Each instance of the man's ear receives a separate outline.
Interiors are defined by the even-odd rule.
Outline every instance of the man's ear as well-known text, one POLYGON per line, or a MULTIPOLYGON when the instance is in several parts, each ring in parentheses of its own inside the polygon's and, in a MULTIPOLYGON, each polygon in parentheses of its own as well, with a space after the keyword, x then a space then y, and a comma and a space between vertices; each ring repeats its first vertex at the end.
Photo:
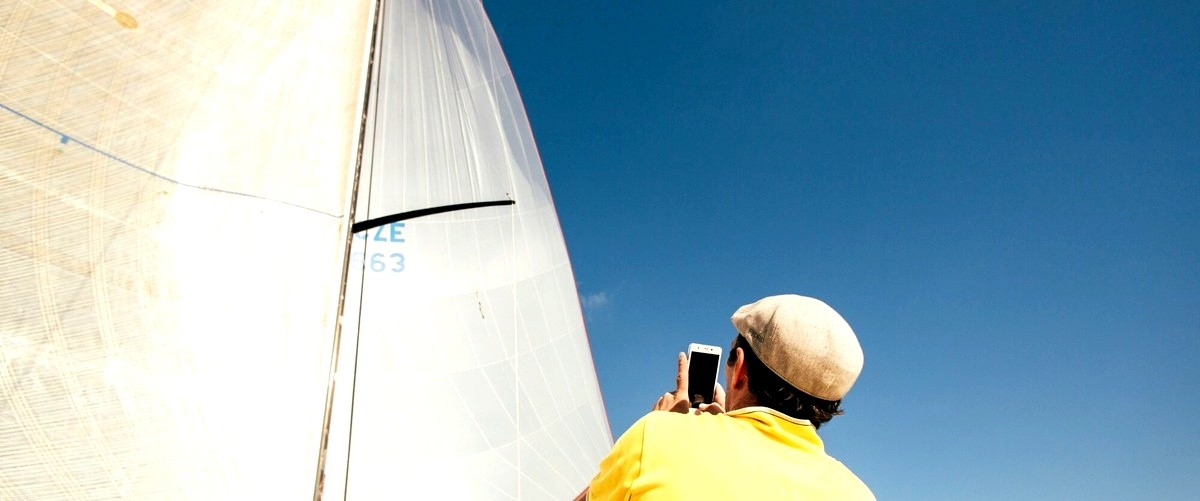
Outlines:
POLYGON ((745 353, 741 347, 735 348, 737 357, 733 366, 730 372, 730 377, 727 382, 730 389, 745 389, 748 383, 745 362, 745 353))

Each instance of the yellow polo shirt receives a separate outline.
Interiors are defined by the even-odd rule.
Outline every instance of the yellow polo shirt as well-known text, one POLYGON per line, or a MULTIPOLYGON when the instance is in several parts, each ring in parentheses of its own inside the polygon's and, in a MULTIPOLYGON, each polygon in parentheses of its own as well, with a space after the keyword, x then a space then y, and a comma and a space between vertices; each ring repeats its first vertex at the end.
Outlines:
POLYGON ((766 407, 749 407, 718 415, 706 414, 692 415, 669 412, 652 412, 642 418, 619 438, 610 454, 601 462, 600 472, 590 483, 590 500, 735 500, 835 499, 840 500, 875 500, 869 488, 839 461, 825 454, 822 441, 808 421, 795 419, 766 407))

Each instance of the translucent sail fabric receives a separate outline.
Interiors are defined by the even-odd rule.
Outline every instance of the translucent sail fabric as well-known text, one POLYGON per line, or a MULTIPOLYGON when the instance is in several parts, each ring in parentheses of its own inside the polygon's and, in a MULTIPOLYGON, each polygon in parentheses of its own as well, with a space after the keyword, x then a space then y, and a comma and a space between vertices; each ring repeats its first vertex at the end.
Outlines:
POLYGON ((369 2, 352 0, 297 0, 293 1, 5 0, 0 9, 0 499, 304 499, 312 497, 344 253, 371 13, 369 2))
POLYGON ((545 176, 512 75, 481 5, 474 0, 407 1, 385 3, 375 110, 369 120, 370 168, 361 172, 357 222, 406 212, 478 202, 511 201, 516 204, 455 210, 384 225, 355 235, 346 310, 346 338, 338 378, 338 406, 329 464, 347 464, 345 472, 329 471, 327 496, 344 493, 349 500, 382 495, 434 499, 569 499, 587 484, 612 443, 584 327, 572 271, 545 176))

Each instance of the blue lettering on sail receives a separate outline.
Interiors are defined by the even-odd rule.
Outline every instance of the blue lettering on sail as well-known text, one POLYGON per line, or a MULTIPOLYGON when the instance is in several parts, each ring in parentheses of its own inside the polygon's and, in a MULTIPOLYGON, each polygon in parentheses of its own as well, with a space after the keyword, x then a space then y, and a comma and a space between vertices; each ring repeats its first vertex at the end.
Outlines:
POLYGON ((369 232, 372 241, 381 242, 403 243, 405 241, 403 233, 406 225, 404 222, 396 222, 360 232, 353 236, 361 240, 366 240, 369 232))
MULTIPOLYGON (((356 252, 351 253, 351 266, 369 270, 373 272, 388 272, 397 273, 405 270, 405 257, 403 253, 383 251, 370 253, 356 252)), ((403 244, 405 240, 404 230, 407 225, 403 222, 397 222, 358 232, 353 237, 367 242, 368 236, 372 242, 380 242, 386 244, 403 244)))

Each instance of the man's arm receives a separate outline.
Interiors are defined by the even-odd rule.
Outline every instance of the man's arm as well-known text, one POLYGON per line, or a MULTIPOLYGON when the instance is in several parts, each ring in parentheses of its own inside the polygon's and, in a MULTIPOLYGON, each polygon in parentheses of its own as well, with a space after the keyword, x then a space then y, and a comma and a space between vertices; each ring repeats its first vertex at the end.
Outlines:
POLYGON ((644 417, 632 425, 616 442, 612 450, 600 463, 600 471, 585 490, 575 499, 585 499, 596 501, 628 499, 630 490, 642 472, 642 449, 646 418, 644 417))
MULTIPOLYGON (((614 499, 625 499, 620 493, 626 492, 634 478, 640 474, 641 450, 644 421, 640 420, 621 436, 608 456, 601 462, 601 471, 588 487, 584 488, 573 501, 585 501, 591 499, 590 492, 592 486, 596 486, 598 490, 597 497, 606 499, 614 493, 618 494, 614 499)), ((688 361, 684 353, 679 353, 677 360, 676 386, 674 392, 664 393, 653 406, 652 411, 667 411, 687 414, 692 412, 688 395, 688 361)), ((718 414, 724 412, 725 393, 721 385, 717 384, 714 389, 714 402, 710 404, 703 404, 693 413, 698 414, 703 412, 718 414)))

